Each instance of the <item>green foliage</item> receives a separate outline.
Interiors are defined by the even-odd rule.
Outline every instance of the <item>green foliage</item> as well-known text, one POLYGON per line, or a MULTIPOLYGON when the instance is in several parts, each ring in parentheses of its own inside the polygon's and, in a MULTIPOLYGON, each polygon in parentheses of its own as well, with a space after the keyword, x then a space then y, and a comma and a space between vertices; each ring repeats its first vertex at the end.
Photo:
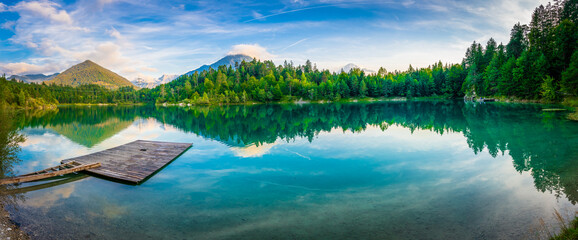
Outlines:
POLYGON ((565 225, 562 221, 562 232, 557 235, 550 238, 552 240, 574 240, 578 239, 578 217, 575 217, 573 221, 570 223, 570 227, 565 227, 565 225))
POLYGON ((518 24, 515 24, 511 31, 509 44, 508 42, 507 47, 507 49, 508 57, 512 57, 516 58, 520 57, 522 53, 526 50, 528 43, 528 41, 526 37, 527 27, 526 25, 521 25, 520 23, 516 23, 518 24))
POLYGON ((576 96, 578 96, 578 51, 575 51, 572 56, 572 59, 570 64, 568 68, 563 72, 561 86, 562 84, 562 89, 569 94, 576 96))
POLYGON ((448 65, 444 66, 439 62, 428 68, 416 69, 412 67, 404 72, 386 72, 383 68, 379 74, 368 75, 360 69, 353 69, 348 73, 331 73, 327 70, 319 71, 310 61, 304 66, 295 66, 286 63, 282 66, 276 66, 270 61, 260 61, 254 60, 250 62, 241 62, 235 69, 229 68, 210 69, 190 75, 184 75, 169 83, 148 91, 148 102, 167 103, 220 104, 254 102, 294 101, 299 99, 316 101, 321 100, 337 101, 342 99, 371 97, 375 98, 397 96, 420 97, 438 95, 446 95, 450 97, 456 97, 461 95, 459 87, 463 82, 465 75, 460 65, 448 65))
POLYGON ((556 89, 554 85, 554 80, 551 76, 546 76, 543 81, 541 85, 541 93, 542 99, 549 102, 553 102, 557 100, 558 96, 557 97, 556 89))
POLYGON ((14 175, 13 166, 22 161, 17 157, 17 153, 21 150, 19 144, 23 143, 26 140, 24 135, 20 134, 20 133, 16 127, 15 115, 13 111, 5 111, 0 108, 0 161, 1 159, 0 168, 0 177, 10 177, 14 175))
POLYGON ((96 85, 81 85, 77 87, 40 84, 30 84, 14 81, 8 81, 4 77, 0 77, 0 108, 53 108, 58 104, 77 104, 75 103, 85 104, 112 103, 116 104, 145 102, 152 101, 149 89, 144 89, 138 92, 131 87, 122 87, 115 90, 110 90, 104 87, 96 85))
POLYGON ((491 38, 483 49, 479 43, 474 42, 467 51, 463 63, 468 74, 462 88, 463 93, 481 96, 493 96, 498 95, 508 97, 514 97, 522 99, 538 99, 542 97, 545 101, 559 100, 559 93, 560 89, 573 96, 577 96, 576 73, 571 66, 572 62, 572 55, 578 48, 578 28, 576 24, 576 10, 577 4, 575 0, 565 0, 538 6, 532 15, 532 19, 529 25, 524 25, 520 23, 515 24, 511 31, 510 40, 505 47, 501 44, 496 47, 495 41, 491 38), (548 82, 544 83, 545 78, 548 82))

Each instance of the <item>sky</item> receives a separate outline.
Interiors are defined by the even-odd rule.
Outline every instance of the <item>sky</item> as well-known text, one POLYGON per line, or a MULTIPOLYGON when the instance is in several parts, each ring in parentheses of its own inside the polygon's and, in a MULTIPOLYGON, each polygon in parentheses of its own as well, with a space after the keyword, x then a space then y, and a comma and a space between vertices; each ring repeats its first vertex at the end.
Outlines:
POLYGON ((446 0, 387 0, 379 1, 357 0, 280 0, 260 1, 256 0, 182 1, 142 0, 58 0, 23 1, 0 0, 0 74, 50 74, 63 71, 75 64, 89 59, 131 80, 140 77, 146 79, 157 78, 165 74, 182 74, 206 64, 210 64, 229 54, 242 53, 263 60, 271 60, 280 65, 285 60, 300 64, 309 59, 320 69, 336 71, 350 62, 367 69, 407 70, 410 64, 414 67, 426 67, 436 62, 460 63, 468 47, 474 41, 484 44, 492 37, 499 43, 507 44, 512 26, 517 22, 529 23, 533 9, 548 2, 543 0, 474 0, 468 1, 446 0))

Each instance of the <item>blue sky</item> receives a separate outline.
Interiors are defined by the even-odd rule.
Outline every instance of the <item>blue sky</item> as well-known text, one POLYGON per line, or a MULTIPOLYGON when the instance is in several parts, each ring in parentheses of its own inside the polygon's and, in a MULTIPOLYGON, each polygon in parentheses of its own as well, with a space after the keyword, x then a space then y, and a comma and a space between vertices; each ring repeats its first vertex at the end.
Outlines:
POLYGON ((528 23, 534 8, 548 2, 543 0, 513 0, 509 1, 487 0, 458 1, 454 0, 390 0, 378 1, 356 0, 291 0, 269 1, 240 0, 202 1, 122 0, 80 0, 2 1, 0 3, 0 72, 10 75, 60 72, 77 63, 89 59, 131 80, 137 77, 148 78, 158 77, 164 74, 181 74, 203 65, 212 63, 230 53, 243 53, 262 59, 269 59, 280 65, 285 59, 300 65, 309 59, 320 68, 335 71, 350 62, 369 69, 406 70, 411 63, 415 67, 425 67, 440 60, 445 63, 460 63, 467 48, 474 40, 484 43, 492 36, 498 42, 508 43, 510 28, 517 22, 528 23))

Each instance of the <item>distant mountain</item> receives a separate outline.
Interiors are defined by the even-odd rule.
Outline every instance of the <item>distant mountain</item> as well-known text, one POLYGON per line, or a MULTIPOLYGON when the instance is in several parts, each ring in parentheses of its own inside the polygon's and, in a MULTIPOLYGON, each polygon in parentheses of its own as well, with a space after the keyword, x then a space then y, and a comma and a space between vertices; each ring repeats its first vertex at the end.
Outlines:
POLYGON ((151 89, 159 85, 163 84, 168 83, 177 78, 180 75, 176 75, 166 74, 156 79, 147 79, 141 78, 139 77, 132 81, 131 82, 138 87, 143 88, 151 88, 151 89))
POLYGON ((27 83, 37 83, 39 84, 45 81, 51 80, 52 79, 58 75, 60 73, 55 73, 51 75, 37 74, 33 74, 18 76, 20 75, 13 75, 8 78, 9 79, 14 79, 27 83))
POLYGON ((157 85, 169 83, 170 82, 178 77, 180 75, 174 74, 165 74, 158 78, 159 82, 159 84, 157 85))
POLYGON ((348 73, 349 73, 351 69, 357 68, 362 70, 363 72, 368 73, 375 73, 376 71, 370 69, 364 68, 359 67, 359 66, 352 63, 350 63, 340 68, 340 72, 341 71, 348 73))
POLYGON ((228 55, 224 57, 216 62, 210 65, 204 65, 194 70, 188 72, 183 75, 190 75, 197 71, 198 72, 202 72, 203 70, 207 70, 210 68, 217 69, 219 66, 224 65, 235 67, 235 63, 240 63, 244 61, 248 62, 253 60, 253 58, 247 55, 241 54, 238 54, 234 55, 228 55))
POLYGON ((55 77, 51 80, 46 82, 48 84, 53 84, 71 86, 76 87, 81 85, 92 84, 103 86, 109 89, 116 89, 127 86, 132 87, 137 87, 125 78, 93 62, 89 60, 87 60, 79 64, 73 66, 55 77))
POLYGON ((350 63, 340 68, 340 71, 346 72, 346 73, 350 71, 350 70, 355 68, 359 68, 360 67, 352 63, 350 63))

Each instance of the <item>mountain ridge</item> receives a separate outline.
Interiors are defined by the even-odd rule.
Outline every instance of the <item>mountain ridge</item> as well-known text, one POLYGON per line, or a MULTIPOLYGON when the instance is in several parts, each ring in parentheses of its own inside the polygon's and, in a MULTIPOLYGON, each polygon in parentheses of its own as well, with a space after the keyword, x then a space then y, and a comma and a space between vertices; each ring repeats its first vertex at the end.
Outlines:
POLYGON ((161 77, 149 80, 139 77, 138 77, 130 82, 136 86, 142 88, 147 88, 151 89, 162 84, 165 84, 170 82, 178 77, 180 75, 172 74, 163 74, 161 77))
POLYGON ((17 75, 13 75, 8 78, 9 79, 14 79, 27 83, 35 83, 39 84, 43 82, 48 81, 59 75, 59 73, 55 73, 50 75, 41 74, 37 74, 17 75))
POLYGON ((45 82, 48 84, 52 84, 76 87, 82 85, 93 84, 102 86, 109 89, 117 89, 121 87, 131 87, 136 88, 136 86, 125 78, 89 60, 87 60, 69 68, 52 79, 45 82))
POLYGON ((201 72, 210 68, 217 69, 219 66, 224 65, 231 66, 235 69, 235 63, 240 63, 243 61, 252 61, 254 58, 244 54, 233 54, 231 55, 227 55, 216 62, 210 65, 203 65, 200 67, 184 74, 182 75, 191 75, 195 72, 201 72))

